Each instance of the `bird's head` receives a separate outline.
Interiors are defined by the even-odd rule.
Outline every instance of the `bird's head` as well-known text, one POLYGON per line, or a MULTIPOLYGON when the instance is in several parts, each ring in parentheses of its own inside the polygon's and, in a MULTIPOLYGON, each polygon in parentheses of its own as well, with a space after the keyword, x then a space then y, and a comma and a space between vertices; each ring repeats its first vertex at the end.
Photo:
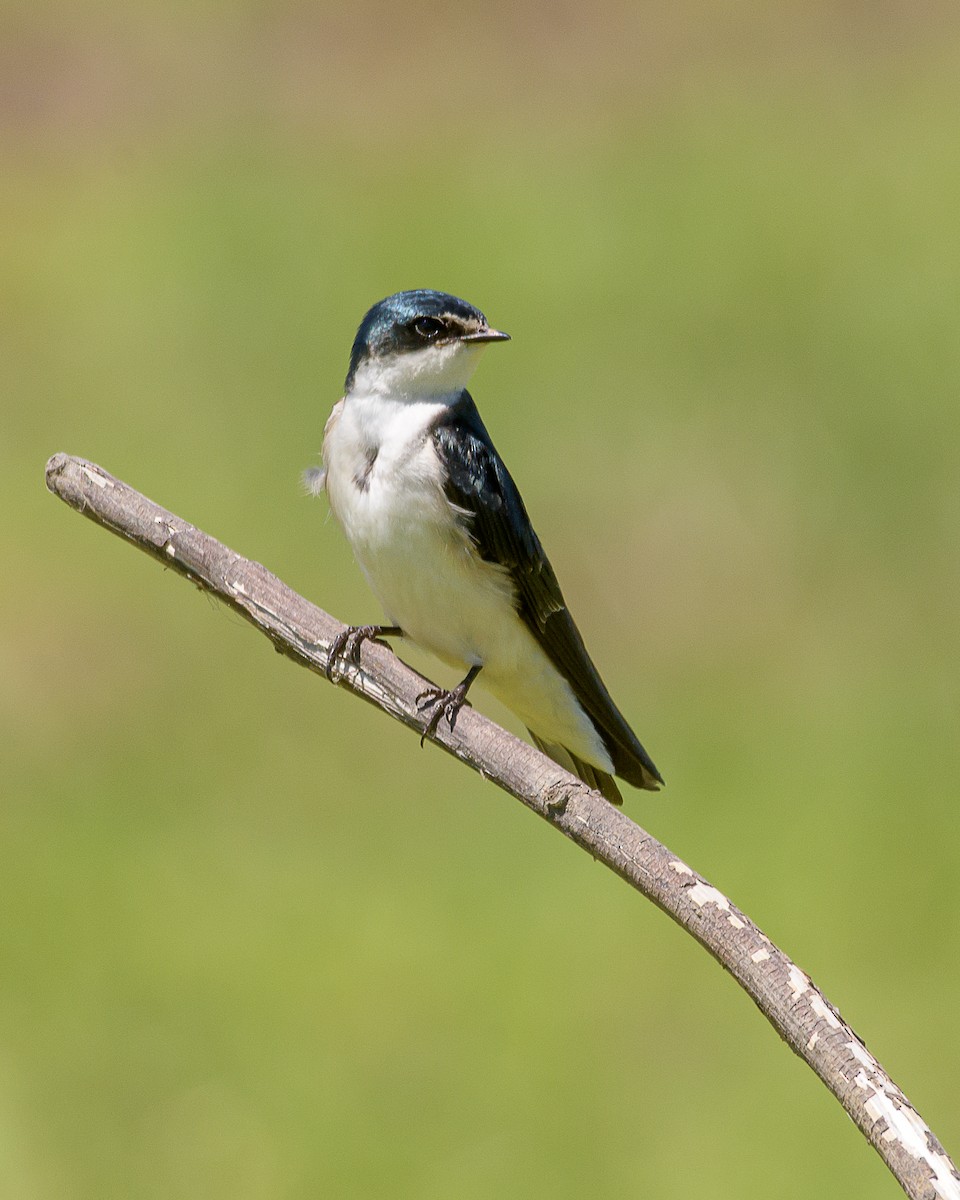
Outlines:
POLYGON ((346 383, 346 392, 380 393, 396 396, 424 397, 460 394, 476 367, 481 352, 488 343, 509 340, 509 335, 491 328, 482 312, 459 298, 439 291, 421 289, 396 293, 373 306, 363 318, 354 341, 346 383))

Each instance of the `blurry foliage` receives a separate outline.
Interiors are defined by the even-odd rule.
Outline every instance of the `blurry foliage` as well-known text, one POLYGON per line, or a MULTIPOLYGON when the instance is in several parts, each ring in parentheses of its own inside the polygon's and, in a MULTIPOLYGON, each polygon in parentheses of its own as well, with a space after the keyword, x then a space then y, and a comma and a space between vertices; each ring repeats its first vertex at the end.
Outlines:
POLYGON ((689 939, 499 794, 362 706, 281 663, 241 623, 58 506, 41 488, 42 463, 56 449, 86 455, 281 575, 344 620, 377 615, 325 506, 299 494, 298 471, 315 458, 357 321, 370 303, 401 286, 445 287, 479 304, 515 341, 483 362, 473 392, 522 489, 596 659, 670 784, 662 797, 628 796, 628 811, 734 897, 821 983, 956 1154, 960 1120, 954 1068, 960 1037, 949 997, 960 983, 958 736, 960 143, 956 136, 958 33, 947 5, 802 5, 776 16, 756 5, 483 7, 121 6, 10 7, 2 43, 0 459, 7 575, 0 642, 0 946, 0 1189, 21 1198, 412 1196, 895 1196, 896 1186, 826 1094, 689 939))

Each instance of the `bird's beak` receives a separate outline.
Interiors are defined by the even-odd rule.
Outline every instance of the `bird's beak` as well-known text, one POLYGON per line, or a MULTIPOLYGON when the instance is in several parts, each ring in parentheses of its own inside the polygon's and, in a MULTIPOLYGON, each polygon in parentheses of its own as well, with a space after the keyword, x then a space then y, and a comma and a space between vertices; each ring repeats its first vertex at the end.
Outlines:
POLYGON ((510 335, 506 333, 487 327, 485 327, 474 333, 465 335, 460 339, 461 341, 474 344, 481 343, 489 343, 510 340, 510 335))

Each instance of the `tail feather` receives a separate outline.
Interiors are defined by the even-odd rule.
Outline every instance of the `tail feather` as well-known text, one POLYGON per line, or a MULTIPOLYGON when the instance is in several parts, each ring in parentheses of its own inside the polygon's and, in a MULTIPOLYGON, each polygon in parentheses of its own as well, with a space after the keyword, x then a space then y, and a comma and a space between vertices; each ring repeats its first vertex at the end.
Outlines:
POLYGON ((590 787, 598 791, 612 804, 622 805, 623 801, 613 776, 580 759, 565 747, 555 743, 546 742, 531 730, 527 730, 536 747, 565 769, 576 775, 590 787))

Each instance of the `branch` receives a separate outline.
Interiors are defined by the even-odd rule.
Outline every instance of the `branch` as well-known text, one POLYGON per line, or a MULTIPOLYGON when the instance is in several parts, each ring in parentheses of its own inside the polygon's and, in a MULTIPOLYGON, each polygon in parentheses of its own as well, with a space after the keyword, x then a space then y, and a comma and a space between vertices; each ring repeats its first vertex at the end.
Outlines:
MULTIPOLYGON (((648 898, 695 938, 740 984, 788 1046, 820 1077, 887 1165, 907 1195, 915 1200, 960 1200, 960 1174, 919 1114, 816 985, 717 889, 598 794, 534 749, 469 707, 462 710, 452 731, 442 721, 433 740, 442 748, 500 786, 648 898)), ((345 627, 285 585, 261 565, 240 556, 91 463, 58 453, 46 465, 46 486, 77 511, 128 540, 236 610, 263 632, 280 652, 316 672, 324 673, 329 645, 345 627)), ((338 683, 420 733, 424 722, 415 702, 426 682, 380 643, 362 645, 360 667, 346 666, 338 683)))

